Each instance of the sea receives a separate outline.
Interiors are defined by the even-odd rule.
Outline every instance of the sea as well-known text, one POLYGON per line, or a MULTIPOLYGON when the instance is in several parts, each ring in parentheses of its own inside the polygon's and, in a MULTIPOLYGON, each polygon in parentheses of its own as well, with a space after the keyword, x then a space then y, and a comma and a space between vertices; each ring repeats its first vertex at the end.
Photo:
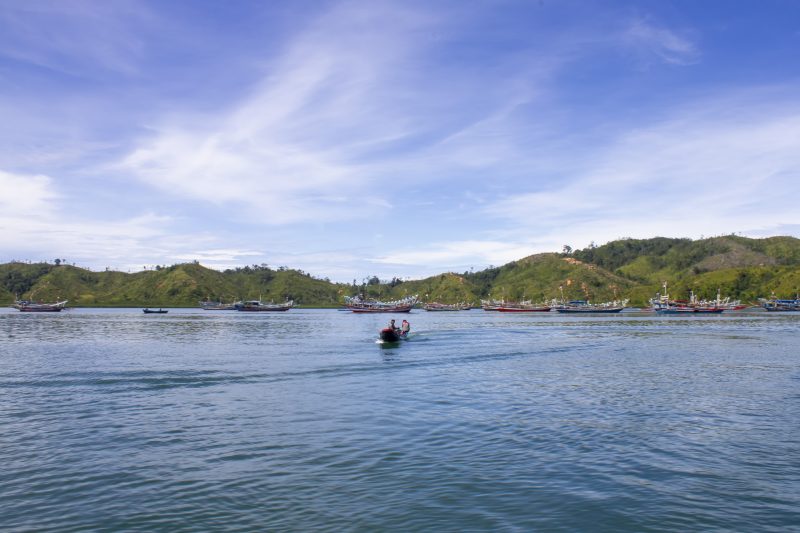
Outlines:
POLYGON ((415 310, 407 315, 360 315, 334 310, 294 309, 281 314, 173 309, 162 315, 144 315, 140 309, 81 309, 39 314, 0 309, 0 531, 614 531, 800 531, 800 313, 733 312, 715 316, 658 316, 642 312, 589 316, 550 313, 430 312, 415 310), (411 321, 411 339, 392 346, 377 343, 378 332, 392 318, 411 321))

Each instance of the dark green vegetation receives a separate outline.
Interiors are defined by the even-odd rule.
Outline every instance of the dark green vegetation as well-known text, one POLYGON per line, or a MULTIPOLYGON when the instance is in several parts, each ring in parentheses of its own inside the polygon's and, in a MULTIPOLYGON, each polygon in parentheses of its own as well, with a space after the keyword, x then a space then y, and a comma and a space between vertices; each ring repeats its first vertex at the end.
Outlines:
POLYGON ((715 297, 718 287, 722 294, 748 302, 775 292, 779 297, 794 296, 800 286, 800 240, 792 237, 753 239, 735 236, 724 236, 698 240, 662 238, 617 240, 604 245, 566 253, 537 254, 502 266, 473 273, 447 273, 420 280, 402 282, 398 278, 384 284, 374 277, 362 284, 339 284, 315 278, 301 271, 255 265, 220 272, 192 263, 129 274, 118 272, 94 272, 67 265, 12 263, 0 265, 0 302, 11 303, 17 293, 21 298, 48 301, 67 298, 73 306, 194 306, 205 298, 227 301, 258 298, 279 302, 287 298, 305 306, 337 306, 344 296, 364 292, 371 297, 389 299, 415 294, 425 301, 456 302, 477 302, 482 298, 547 300, 560 297, 559 286, 568 299, 589 298, 595 302, 628 297, 633 305, 643 305, 667 280, 672 297, 686 297, 691 289, 700 297, 715 297))

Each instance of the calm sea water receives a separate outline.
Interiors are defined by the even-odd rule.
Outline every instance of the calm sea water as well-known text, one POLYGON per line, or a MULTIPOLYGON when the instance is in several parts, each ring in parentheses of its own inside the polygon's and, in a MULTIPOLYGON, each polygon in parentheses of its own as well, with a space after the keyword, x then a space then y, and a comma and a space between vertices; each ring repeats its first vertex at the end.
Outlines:
POLYGON ((784 531, 800 527, 800 317, 760 314, 705 317, 521 315, 472 312, 410 314, 414 337, 396 348, 384 348, 374 341, 389 315, 363 316, 331 310, 295 310, 275 315, 171 309, 168 315, 145 315, 139 310, 76 310, 50 315, 27 314, 0 309, 0 529, 37 531, 122 530, 159 531, 255 530, 404 531, 687 531, 691 530, 784 531))

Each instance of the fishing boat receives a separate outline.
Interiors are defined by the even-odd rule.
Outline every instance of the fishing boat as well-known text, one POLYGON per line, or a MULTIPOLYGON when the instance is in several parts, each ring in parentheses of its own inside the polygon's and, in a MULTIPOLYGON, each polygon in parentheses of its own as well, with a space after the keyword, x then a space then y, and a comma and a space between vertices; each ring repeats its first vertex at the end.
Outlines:
POLYGON ((220 301, 215 302, 207 300, 199 302, 201 309, 206 310, 236 310, 236 303, 231 303, 227 304, 220 301))
POLYGON ((465 303, 450 304, 446 304, 435 302, 431 302, 423 305, 423 309, 427 311, 436 312, 442 311, 446 312, 451 311, 460 311, 472 309, 470 305, 465 303))
POLYGON ((240 302, 235 304, 235 308, 237 311, 248 312, 282 312, 287 311, 293 307, 293 301, 289 300, 280 304, 270 303, 266 303, 259 300, 251 300, 249 301, 240 302))
POLYGON ((532 312, 549 312, 552 307, 548 304, 534 304, 529 300, 524 300, 519 302, 505 302, 494 308, 495 311, 509 313, 532 312))
POLYGON ((563 302, 552 307, 559 313, 609 313, 619 313, 627 306, 628 299, 620 301, 615 301, 593 304, 586 300, 572 300, 568 302, 563 302))
POLYGON ((142 313, 149 314, 164 314, 168 313, 168 310, 162 309, 163 308, 156 309, 144 308, 142 313))
POLYGON ((353 297, 345 297, 346 306, 351 312, 360 314, 371 313, 409 313, 417 301, 417 296, 415 295, 398 300, 385 302, 365 299, 359 296, 353 297))
POLYGON ((518 305, 506 306, 495 309, 500 312, 512 313, 529 312, 547 312, 551 311, 551 307, 547 305, 538 305, 520 304, 516 304, 518 305))
POLYGON ((773 312, 796 312, 800 311, 800 295, 797 295, 795 299, 777 299, 774 293, 773 293, 770 299, 760 299, 762 306, 766 311, 773 312))
POLYGON ((505 304, 505 300, 481 300, 481 308, 485 311, 498 311, 505 304))
POLYGON ((15 308, 22 312, 59 312, 66 308, 67 300, 51 303, 32 302, 25 300, 17 300, 11 307, 15 308))

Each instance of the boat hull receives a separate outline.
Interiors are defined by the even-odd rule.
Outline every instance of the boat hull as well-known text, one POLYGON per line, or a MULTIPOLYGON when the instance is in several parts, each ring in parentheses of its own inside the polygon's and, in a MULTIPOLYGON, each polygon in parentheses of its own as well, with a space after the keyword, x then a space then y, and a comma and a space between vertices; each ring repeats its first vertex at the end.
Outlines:
POLYGON ((540 312, 548 312, 552 309, 549 307, 543 307, 521 308, 512 308, 502 307, 495 310, 499 312, 510 313, 517 313, 540 312))
POLYGON ((624 309, 621 307, 619 308, 598 308, 594 309, 590 308, 586 309, 572 308, 558 308, 555 310, 559 313, 574 314, 584 314, 588 313, 593 314, 612 314, 619 313, 624 309))
POLYGON ((381 330, 379 334, 380 340, 384 343, 395 343, 399 342, 403 340, 407 340, 407 334, 402 333, 400 330, 387 327, 381 330))
POLYGON ((384 342, 400 342, 401 338, 400 334, 395 330, 391 328, 385 328, 381 330, 379 335, 381 340, 384 342))

